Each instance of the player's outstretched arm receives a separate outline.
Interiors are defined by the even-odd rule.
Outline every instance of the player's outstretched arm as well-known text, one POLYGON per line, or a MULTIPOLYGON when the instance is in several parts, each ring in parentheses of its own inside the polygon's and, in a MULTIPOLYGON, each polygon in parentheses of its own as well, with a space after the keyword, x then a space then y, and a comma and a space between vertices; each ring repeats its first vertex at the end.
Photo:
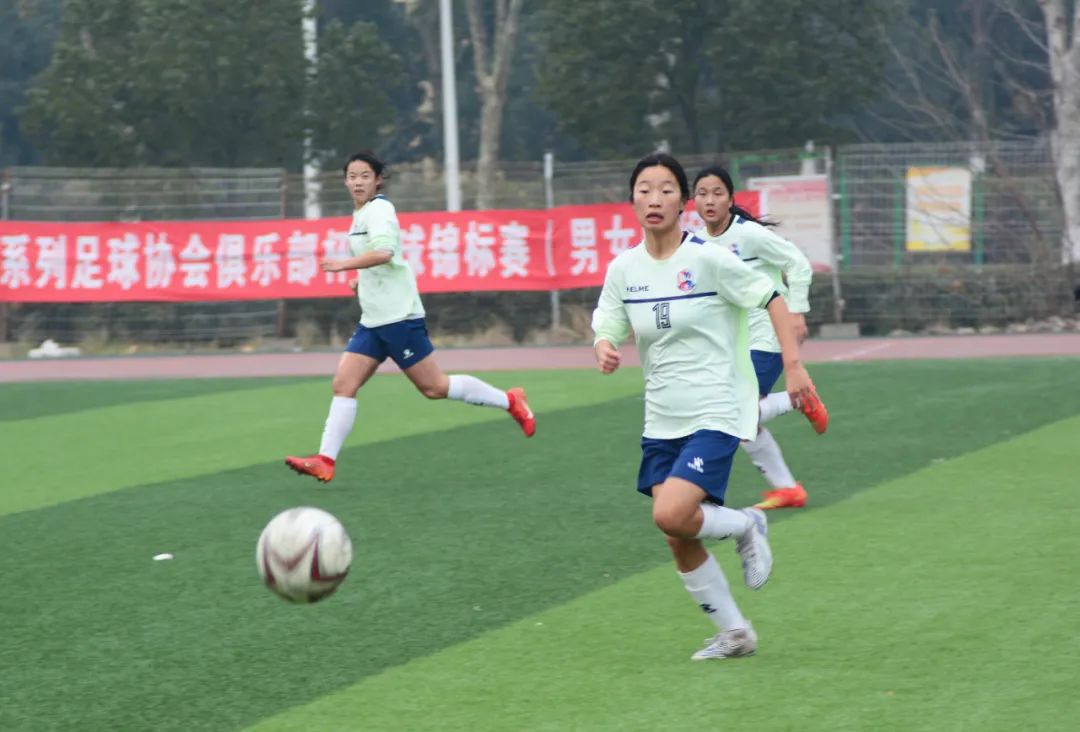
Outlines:
POLYGON ((799 344, 795 329, 792 325, 792 316, 783 298, 777 295, 768 304, 767 309, 781 348, 787 391, 794 405, 801 404, 803 398, 815 394, 814 386, 807 371, 802 363, 799 344))

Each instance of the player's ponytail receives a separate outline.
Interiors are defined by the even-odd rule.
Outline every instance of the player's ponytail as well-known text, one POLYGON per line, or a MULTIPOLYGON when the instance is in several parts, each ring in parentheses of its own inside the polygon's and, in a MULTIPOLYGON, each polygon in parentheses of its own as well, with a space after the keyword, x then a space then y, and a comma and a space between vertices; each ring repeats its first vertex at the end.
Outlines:
POLYGON ((732 201, 729 211, 733 216, 740 217, 767 227, 777 226, 778 222, 767 219, 763 219, 756 216, 743 207, 734 202, 734 196, 735 190, 732 177, 726 169, 718 165, 713 165, 700 170, 694 180, 694 189, 704 177, 715 176, 721 180, 732 201))

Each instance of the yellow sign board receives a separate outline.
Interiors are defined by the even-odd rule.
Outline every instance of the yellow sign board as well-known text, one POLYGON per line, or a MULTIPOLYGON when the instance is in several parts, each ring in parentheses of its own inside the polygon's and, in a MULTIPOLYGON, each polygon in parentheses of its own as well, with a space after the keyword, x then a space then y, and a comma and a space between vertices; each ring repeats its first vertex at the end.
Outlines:
POLYGON ((944 251, 971 252, 971 209, 972 175, 970 169, 957 167, 910 167, 907 172, 906 183, 906 251, 940 252, 944 251))

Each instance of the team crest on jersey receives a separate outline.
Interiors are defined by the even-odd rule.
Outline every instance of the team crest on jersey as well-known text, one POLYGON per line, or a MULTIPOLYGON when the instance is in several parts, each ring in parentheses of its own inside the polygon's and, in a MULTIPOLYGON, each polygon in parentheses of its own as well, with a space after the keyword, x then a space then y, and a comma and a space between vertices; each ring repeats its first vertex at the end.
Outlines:
POLYGON ((736 242, 730 243, 730 250, 735 254, 741 257, 741 253, 739 248, 739 244, 736 242))
POLYGON ((681 291, 686 292, 692 291, 696 285, 692 272, 689 270, 683 270, 678 273, 678 287, 681 291))

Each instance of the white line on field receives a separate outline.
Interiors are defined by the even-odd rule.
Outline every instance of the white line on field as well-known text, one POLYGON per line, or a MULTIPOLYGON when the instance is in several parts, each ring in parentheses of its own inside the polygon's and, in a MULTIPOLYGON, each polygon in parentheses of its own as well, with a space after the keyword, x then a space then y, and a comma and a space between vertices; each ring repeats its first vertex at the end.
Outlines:
POLYGON ((870 354, 892 348, 894 344, 890 343, 880 343, 875 345, 845 353, 839 354, 832 357, 830 361, 838 361, 855 360, 870 354))

